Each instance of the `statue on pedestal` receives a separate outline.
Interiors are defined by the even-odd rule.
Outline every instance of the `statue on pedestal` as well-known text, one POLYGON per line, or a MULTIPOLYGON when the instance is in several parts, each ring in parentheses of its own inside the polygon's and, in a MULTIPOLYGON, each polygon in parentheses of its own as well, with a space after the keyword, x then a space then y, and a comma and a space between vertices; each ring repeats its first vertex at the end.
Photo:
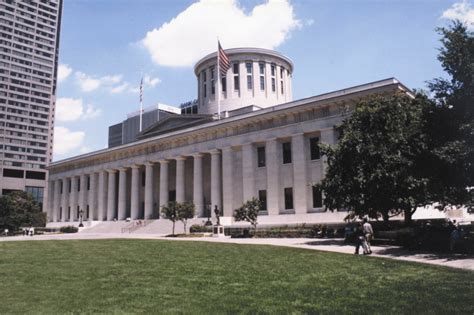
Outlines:
POLYGON ((215 212, 216 219, 217 221, 216 225, 219 226, 220 224, 220 210, 219 210, 217 205, 215 205, 214 214, 215 212))

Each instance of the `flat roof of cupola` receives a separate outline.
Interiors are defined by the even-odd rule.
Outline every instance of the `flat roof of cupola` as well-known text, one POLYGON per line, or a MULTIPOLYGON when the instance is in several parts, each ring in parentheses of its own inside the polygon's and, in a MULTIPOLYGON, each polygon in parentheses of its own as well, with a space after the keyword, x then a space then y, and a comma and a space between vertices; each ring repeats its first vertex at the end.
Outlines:
MULTIPOLYGON (((247 53, 252 54, 259 54, 276 57, 282 59, 287 62, 290 66, 289 72, 292 73, 293 71, 294 65, 291 59, 284 55, 276 51, 268 49, 261 48, 245 47, 240 48, 236 48, 224 49, 225 53, 230 56, 237 54, 243 54, 247 53)), ((197 75, 196 69, 203 63, 213 58, 217 58, 217 51, 212 53, 211 53, 202 58, 195 64, 194 69, 195 74, 197 75)))

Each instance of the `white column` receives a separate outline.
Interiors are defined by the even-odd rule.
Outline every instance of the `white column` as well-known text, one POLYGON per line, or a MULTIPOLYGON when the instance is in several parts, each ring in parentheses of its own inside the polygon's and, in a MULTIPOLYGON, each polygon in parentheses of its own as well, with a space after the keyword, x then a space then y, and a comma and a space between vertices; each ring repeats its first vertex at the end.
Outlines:
POLYGON ((223 216, 232 216, 234 211, 233 206, 233 172, 234 174, 233 165, 233 151, 231 147, 227 147, 222 149, 222 176, 223 186, 222 184, 223 190, 223 216))
POLYGON ((70 214, 69 221, 72 222, 76 219, 77 215, 77 202, 78 188, 77 177, 73 176, 72 178, 71 176, 71 191, 69 197, 70 214))
POLYGON ((79 201, 79 209, 83 211, 83 220, 85 219, 87 214, 86 211, 87 210, 86 208, 87 184, 87 176, 84 174, 83 173, 80 177, 80 182, 79 201))
POLYGON ((279 144, 276 138, 267 140, 265 149, 266 159, 267 183, 267 207, 269 215, 278 215, 280 210, 279 201, 280 184, 279 155, 279 144))
POLYGON ((96 213, 97 213, 97 174, 95 173, 91 173, 90 176, 90 184, 88 194, 89 215, 89 221, 93 221, 96 213))
POLYGON ((195 205, 196 209, 196 216, 199 217, 205 216, 204 215, 203 188, 203 178, 202 161, 203 155, 198 153, 193 155, 194 160, 193 177, 193 201, 195 205))
POLYGON ((127 190, 126 192, 127 184, 127 169, 125 168, 120 168, 119 171, 119 182, 118 203, 118 220, 124 220, 126 217, 127 195, 127 190))
POLYGON ((303 134, 297 134, 292 136, 292 154, 293 176, 293 191, 294 209, 296 214, 302 214, 307 213, 307 195, 308 185, 306 169, 306 162, 305 143, 305 138, 303 134))
POLYGON ((107 170, 108 175, 108 179, 107 200, 107 221, 111 221, 115 219, 116 203, 116 170, 107 170))
MULTIPOLYGON (((330 129, 326 130, 322 130, 320 133, 320 142, 326 144, 333 144, 337 143, 336 134, 334 130, 335 129, 330 129)), ((322 179, 325 175, 327 167, 327 158, 324 154, 321 158, 321 171, 322 169, 321 175, 322 179)))
POLYGON ((131 173, 131 219, 133 220, 138 219, 139 211, 139 202, 140 180, 140 169, 139 165, 134 165, 130 168, 132 169, 131 173))
POLYGON ((175 158, 176 162, 176 201, 180 203, 184 202, 185 200, 185 157, 177 157, 179 158, 175 158))
POLYGON ((106 171, 102 170, 99 173, 99 178, 97 199, 98 207, 98 220, 100 221, 107 220, 107 207, 106 209, 107 201, 107 196, 106 192, 107 190, 107 186, 106 188, 107 182, 106 175, 107 175, 106 171))
POLYGON ((159 160, 160 166, 160 198, 159 202, 160 208, 168 203, 169 192, 168 187, 168 167, 169 161, 163 160, 159 160))
POLYGON ((243 187, 243 203, 255 197, 255 184, 254 175, 255 171, 254 146, 251 144, 244 144, 242 147, 242 165, 243 187))
POLYGON ((211 154, 211 212, 214 213, 214 209, 216 205, 222 211, 221 198, 221 180, 220 157, 220 153, 218 150, 214 150, 210 152, 211 154))
POLYGON ((64 178, 60 181, 62 181, 62 192, 61 199, 62 197, 61 203, 62 211, 61 218, 61 222, 66 222, 66 217, 68 204, 68 200, 67 196, 68 188, 67 183, 68 185, 68 179, 66 178, 64 178))
POLYGON ((145 205, 144 214, 144 219, 151 219, 153 215, 153 203, 154 205, 153 190, 154 192, 153 185, 154 181, 153 180, 153 163, 149 162, 145 164, 145 188, 144 207, 145 205))
POLYGON ((54 186, 53 205, 53 222, 57 222, 59 221, 60 201, 60 190, 61 180, 55 180, 54 182, 54 186))

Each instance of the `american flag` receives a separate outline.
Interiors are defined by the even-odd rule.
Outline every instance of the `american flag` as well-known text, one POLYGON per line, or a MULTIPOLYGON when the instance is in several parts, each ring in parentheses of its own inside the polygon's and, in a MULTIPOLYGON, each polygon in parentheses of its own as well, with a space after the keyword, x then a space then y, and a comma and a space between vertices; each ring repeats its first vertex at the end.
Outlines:
POLYGON ((228 57, 225 52, 222 48, 219 41, 218 42, 218 60, 220 69, 220 73, 222 77, 226 76, 227 71, 230 67, 230 62, 228 57))
POLYGON ((140 102, 142 102, 143 98, 143 78, 141 79, 140 88, 140 102))

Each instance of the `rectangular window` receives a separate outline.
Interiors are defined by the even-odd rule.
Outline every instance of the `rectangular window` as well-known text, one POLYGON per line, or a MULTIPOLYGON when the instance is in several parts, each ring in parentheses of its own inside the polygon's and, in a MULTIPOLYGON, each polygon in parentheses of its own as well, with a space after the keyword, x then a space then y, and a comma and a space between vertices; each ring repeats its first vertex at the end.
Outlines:
POLYGON ((265 80, 264 76, 260 76, 260 88, 261 90, 265 90, 265 80))
POLYGON ((86 212, 86 217, 88 220, 90 213, 90 209, 89 205, 87 205, 86 212))
POLYGON ((227 82, 226 77, 222 77, 221 80, 222 92, 226 92, 226 84, 227 82))
POLYGON ((262 91, 265 90, 265 63, 259 63, 260 82, 260 88, 262 91))
POLYGON ((274 64, 272 64, 271 67, 271 76, 275 76, 275 68, 276 68, 274 64))
POLYGON ((284 74, 284 67, 280 67, 280 78, 283 78, 284 74))
POLYGON ((314 186, 313 185, 312 190, 313 204, 313 208, 321 208, 323 205, 322 198, 322 194, 321 190, 314 186))
POLYGON ((293 191, 292 187, 288 187, 290 188, 284 188, 284 196, 285 208, 286 210, 290 210, 293 209, 293 191))
POLYGON ((142 187, 145 187, 146 179, 146 173, 144 172, 142 172, 141 181, 142 187))
POLYGON ((207 85, 205 84, 203 84, 203 96, 206 97, 207 97, 207 85))
POLYGON ((284 94, 284 84, 282 80, 281 83, 281 94, 284 94))
POLYGON ((318 143, 319 145, 319 138, 317 137, 313 137, 311 138, 310 139, 310 150, 311 160, 316 160, 320 159, 320 149, 318 143))
POLYGON ((260 147, 257 147, 257 163, 258 167, 265 167, 266 165, 265 148, 264 146, 260 147))
POLYGON ((60 194, 63 194, 63 181, 61 181, 60 184, 60 194))
POLYGON ((202 72, 203 82, 206 82, 207 80, 207 75, 205 70, 202 72))
POLYGON ((211 94, 214 95, 215 93, 215 67, 211 67, 210 69, 211 75, 211 94))
POLYGON ((267 209, 267 197, 266 190, 259 190, 258 193, 260 204, 260 210, 266 211, 267 209))
POLYGON ((239 63, 233 63, 233 73, 235 74, 239 74, 239 63))
POLYGON ((91 179, 89 175, 87 178, 87 189, 89 192, 90 188, 90 183, 91 179))
POLYGON ((251 75, 247 75, 247 88, 250 90, 254 89, 253 88, 253 84, 252 77, 251 75))
POLYGON ((272 78, 272 92, 275 92, 276 90, 276 82, 275 78, 272 78))
POLYGON ((59 219, 61 222, 62 218, 62 207, 60 207, 59 210, 59 219))
POLYGON ((81 182, 80 178, 78 178, 77 183, 77 191, 80 192, 81 190, 81 182))
POLYGON ((287 164, 292 163, 291 148, 291 142, 284 142, 286 143, 282 143, 283 162, 283 164, 287 164))
POLYGON ((70 178, 68 181, 68 192, 71 193, 72 187, 72 181, 70 178))
POLYGON ((174 190, 170 190, 168 196, 168 201, 171 202, 175 202, 176 200, 176 191, 174 190))
POLYGON ((265 64, 263 63, 259 63, 259 67, 260 75, 264 75, 265 73, 265 64))
POLYGON ((251 62, 247 62, 246 64, 246 68, 247 74, 252 74, 253 68, 252 69, 252 64, 251 62))
POLYGON ((238 91, 240 89, 239 82, 239 76, 237 75, 235 76, 234 77, 234 90, 238 91))

